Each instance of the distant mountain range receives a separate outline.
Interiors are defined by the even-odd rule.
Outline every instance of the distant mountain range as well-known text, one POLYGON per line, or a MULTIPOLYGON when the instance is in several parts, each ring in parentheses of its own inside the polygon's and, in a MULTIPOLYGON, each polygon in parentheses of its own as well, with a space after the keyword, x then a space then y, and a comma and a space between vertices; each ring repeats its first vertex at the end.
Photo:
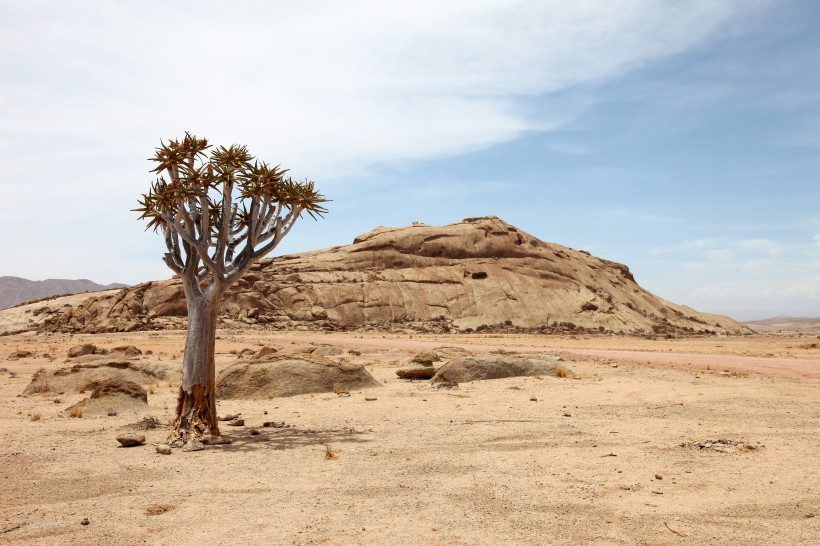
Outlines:
POLYGON ((0 276, 0 309, 8 308, 24 302, 55 296, 85 292, 93 292, 111 289, 124 288, 129 285, 117 284, 102 285, 86 279, 71 280, 67 279, 48 279, 41 281, 33 281, 22 278, 10 276, 0 276))
POLYGON ((807 333, 820 332, 820 317, 813 318, 805 317, 796 317, 778 316, 772 318, 754 321, 743 321, 744 325, 758 332, 798 332, 807 333))

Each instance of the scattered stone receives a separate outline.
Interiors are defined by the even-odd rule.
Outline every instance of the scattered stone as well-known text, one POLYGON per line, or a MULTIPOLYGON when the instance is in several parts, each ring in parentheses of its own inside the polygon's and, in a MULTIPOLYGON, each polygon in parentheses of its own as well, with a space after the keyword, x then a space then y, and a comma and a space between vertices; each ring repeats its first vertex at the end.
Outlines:
POLYGON ((90 524, 89 518, 85 517, 81 522, 81 526, 82 525, 86 526, 90 524))
POLYGON ((249 434, 252 436, 260 435, 261 434, 258 430, 254 429, 250 429, 249 434))
POLYGON ((230 438, 223 436, 206 436, 201 439, 203 444, 208 445, 227 445, 232 443, 232 440, 230 438))
POLYGON ((425 368, 409 369, 402 369, 395 371, 399 378, 413 380, 430 380, 435 374, 437 369, 430 367, 425 368))
POLYGON ((131 433, 124 433, 117 436, 116 435, 116 439, 122 446, 127 447, 131 447, 140 446, 145 444, 145 436, 141 434, 131 433))
POLYGON ((263 423, 263 427, 270 428, 282 428, 286 425, 284 421, 268 421, 263 423))
POLYGON ((663 479, 662 475, 656 473, 655 475, 655 479, 657 480, 661 480, 663 479))
POLYGON ((245 420, 241 418, 237 418, 227 423, 228 426, 232 426, 237 427, 246 425, 245 424, 245 420))
POLYGON ((218 421, 231 421, 235 420, 239 418, 241 414, 227 414, 229 415, 221 416, 217 417, 218 421))
POLYGON ((433 384, 432 383, 432 387, 436 389, 455 389, 459 388, 458 382, 454 381, 441 381, 433 384))
POLYGON ((686 448, 696 448, 703 451, 712 451, 720 453, 730 453, 754 451, 766 446, 759 444, 755 445, 742 441, 731 440, 731 439, 720 438, 718 439, 709 439, 701 441, 685 442, 679 445, 679 447, 686 448))
POLYGON ((375 401, 378 399, 376 398, 371 398, 365 397, 365 401, 375 401))
POLYGON ((561 415, 564 417, 571 417, 571 414, 567 412, 566 412, 561 415))
POLYGON ((172 449, 169 445, 161 444, 155 446, 155 449, 158 454, 169 455, 172 453, 172 449))
POLYGON ((205 445, 201 442, 196 440, 189 440, 182 448, 182 452, 189 452, 200 451, 205 449, 205 445))
POLYGON ((537 402, 537 397, 535 396, 531 396, 530 399, 530 401, 537 402))

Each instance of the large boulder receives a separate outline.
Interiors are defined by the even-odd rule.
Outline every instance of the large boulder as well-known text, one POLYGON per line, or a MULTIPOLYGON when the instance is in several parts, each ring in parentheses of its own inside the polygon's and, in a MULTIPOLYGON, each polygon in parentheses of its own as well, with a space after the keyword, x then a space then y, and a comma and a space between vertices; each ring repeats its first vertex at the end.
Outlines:
POLYGON ((144 364, 126 361, 110 361, 77 364, 51 371, 41 369, 34 373, 31 381, 22 393, 26 395, 36 394, 71 393, 92 391, 107 380, 127 381, 142 385, 150 385, 179 375, 178 369, 156 364, 144 364))
POLYGON ((382 386, 363 366, 335 362, 325 358, 308 354, 294 355, 270 355, 269 359, 262 361, 254 360, 237 362, 221 372, 217 380, 217 396, 221 399, 261 399, 273 397, 284 397, 311 393, 332 392, 336 390, 348 391, 382 386))
POLYGON ((454 360, 440 367, 432 379, 432 383, 453 382, 460 383, 474 381, 523 376, 537 376, 548 375, 573 376, 574 374, 562 366, 559 373, 558 357, 550 355, 521 356, 491 353, 460 358, 454 360))
POLYGON ((147 401, 147 391, 140 385, 132 381, 117 379, 109 379, 103 381, 96 386, 89 397, 64 410, 71 415, 80 415, 84 417, 95 416, 111 416, 126 413, 138 413, 147 411, 149 407, 147 401))

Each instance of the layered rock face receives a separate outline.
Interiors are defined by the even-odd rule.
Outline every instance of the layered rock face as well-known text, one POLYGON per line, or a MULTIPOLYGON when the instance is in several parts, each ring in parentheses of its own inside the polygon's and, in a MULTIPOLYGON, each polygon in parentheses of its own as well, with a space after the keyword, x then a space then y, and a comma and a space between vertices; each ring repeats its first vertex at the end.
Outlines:
MULTIPOLYGON (((356 238, 351 245, 280 257, 260 262, 226 294, 221 316, 226 326, 252 324, 270 328, 294 327, 294 323, 328 329, 354 328, 369 325, 403 324, 431 330, 537 329, 543 331, 582 329, 628 333, 691 332, 742 333, 743 326, 727 317, 709 315, 667 302, 639 287, 626 265, 594 257, 588 253, 542 241, 494 217, 472 218, 442 227, 417 224, 400 228, 377 228, 356 238)), ((175 322, 167 317, 183 317, 187 310, 180 280, 173 279, 139 285, 110 296, 89 298, 81 306, 39 310, 48 317, 40 325, 42 330, 91 332, 149 329, 175 322)))

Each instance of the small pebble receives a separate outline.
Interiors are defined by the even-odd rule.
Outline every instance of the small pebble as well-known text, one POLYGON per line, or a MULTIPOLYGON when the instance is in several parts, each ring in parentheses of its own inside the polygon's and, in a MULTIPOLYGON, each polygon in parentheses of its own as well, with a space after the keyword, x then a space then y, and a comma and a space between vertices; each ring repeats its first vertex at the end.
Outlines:
POLYGON ((172 448, 168 445, 156 445, 155 447, 156 451, 158 454, 169 455, 172 453, 172 448))

